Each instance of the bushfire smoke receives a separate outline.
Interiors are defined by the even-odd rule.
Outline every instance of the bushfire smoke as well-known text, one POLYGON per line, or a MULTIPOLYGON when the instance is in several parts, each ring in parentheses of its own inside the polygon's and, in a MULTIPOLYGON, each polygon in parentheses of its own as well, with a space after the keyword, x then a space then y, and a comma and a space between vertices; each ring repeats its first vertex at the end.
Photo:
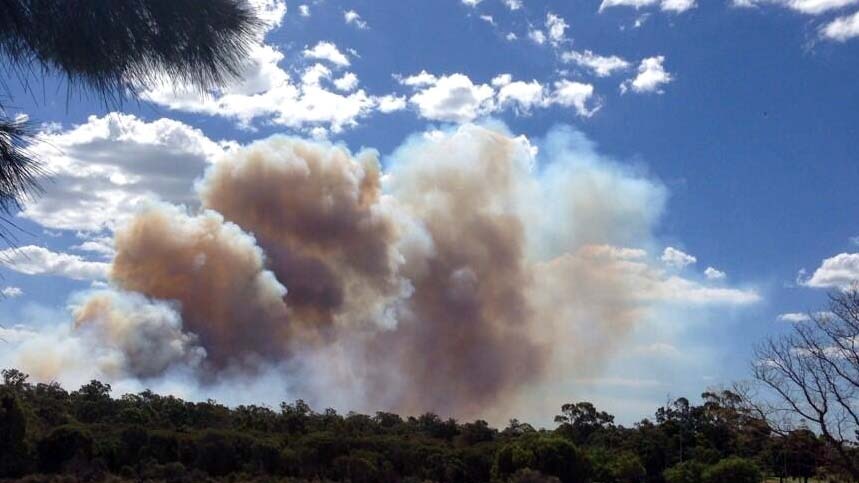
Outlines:
MULTIPOLYGON (((416 135, 387 159, 384 171, 376 151, 366 150, 354 155, 341 146, 277 136, 242 147, 210 167, 196 187, 202 206, 198 211, 153 202, 116 232, 110 288, 93 293, 74 303, 75 330, 93 332, 87 343, 111 348, 121 357, 98 367, 97 373, 154 382, 181 369, 204 384, 227 374, 277 376, 293 393, 323 406, 347 399, 351 409, 433 411, 465 418, 492 410, 501 415, 524 389, 540 384, 548 375, 596 368, 611 352, 611 346, 640 320, 662 274, 648 267, 642 251, 618 248, 647 245, 666 196, 660 185, 600 158, 582 136, 564 128, 547 137, 539 152, 526 138, 510 136, 504 129, 466 125, 452 131, 416 135)), ((28 354, 20 348, 18 362, 28 354)))

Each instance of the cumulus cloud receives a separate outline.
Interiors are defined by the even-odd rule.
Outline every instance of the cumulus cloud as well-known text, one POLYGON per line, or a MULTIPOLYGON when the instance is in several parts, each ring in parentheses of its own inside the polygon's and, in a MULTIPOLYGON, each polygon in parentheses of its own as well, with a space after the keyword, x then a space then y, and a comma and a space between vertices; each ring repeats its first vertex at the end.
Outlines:
POLYGON ((577 51, 564 52, 561 57, 563 61, 573 63, 589 70, 599 77, 607 77, 618 71, 622 71, 627 69, 631 66, 629 62, 617 56, 603 56, 595 54, 591 50, 586 50, 581 52, 577 51))
POLYGON ((358 78, 353 72, 348 72, 343 74, 340 78, 334 80, 333 82, 335 86, 339 90, 348 92, 354 90, 357 86, 359 82, 358 78))
POLYGON ((840 42, 844 42, 848 40, 859 36, 859 11, 852 14, 836 18, 822 27, 820 31, 821 36, 827 39, 840 42))
MULTIPOLYGON (((252 52, 251 65, 240 83, 213 94, 204 94, 188 91, 176 86, 168 85, 143 93, 144 98, 172 109, 225 117, 235 119, 241 126, 250 127, 254 119, 265 118, 273 123, 310 132, 318 128, 338 132, 357 125, 359 120, 371 114, 377 105, 377 98, 360 89, 344 94, 336 92, 328 87, 328 82, 336 89, 334 82, 330 80, 331 71, 327 66, 320 63, 308 66, 297 81, 292 80, 289 74, 278 65, 284 55, 271 46, 261 46, 252 52)), ((349 66, 348 58, 331 43, 321 42, 311 49, 305 50, 304 55, 310 59, 318 59, 330 62, 335 69, 349 66)))
POLYGON ((51 185, 40 197, 26 204, 20 215, 48 228, 94 232, 112 228, 128 217, 146 200, 157 199, 193 207, 199 204, 192 191, 193 182, 211 162, 224 154, 230 144, 212 141, 200 131, 178 121, 163 119, 148 122, 131 115, 113 113, 102 117, 90 116, 85 123, 66 130, 54 130, 40 134, 42 141, 33 148, 43 162, 50 177, 43 182, 51 185))
POLYGON ((306 48, 303 52, 303 56, 307 58, 327 61, 337 66, 345 67, 350 65, 350 62, 346 55, 341 52, 334 43, 326 41, 320 41, 311 48, 306 48))
MULTIPOLYGON (((343 403, 356 410, 434 411, 459 417, 490 415, 498 419, 523 410, 521 395, 538 394, 555 405, 570 393, 553 393, 558 375, 587 380, 637 329, 655 321, 659 307, 709 308, 747 305, 760 299, 755 290, 707 285, 667 271, 641 247, 654 246, 653 233, 667 196, 663 185, 597 153, 593 144, 572 128, 559 128, 537 142, 508 133, 502 126, 484 127, 469 124, 412 137, 391 155, 385 172, 375 150, 352 153, 342 146, 277 136, 232 151, 210 166, 197 187, 198 207, 193 210, 157 201, 146 206, 117 228, 108 288, 80 295, 70 305, 71 322, 53 330, 4 329, 0 336, 15 341, 0 359, 42 378, 69 381, 91 376, 158 388, 173 380, 206 394, 218 390, 205 384, 239 374, 243 380, 285 389, 319 406, 343 403), (34 357, 51 346, 50 357, 34 357)), ((513 85, 512 78, 500 77, 495 86, 513 85)))
POLYGON ((620 87, 622 94, 631 89, 634 93, 663 93, 662 86, 673 81, 673 77, 670 73, 666 71, 663 65, 665 60, 664 56, 654 56, 642 60, 638 67, 638 73, 636 77, 623 82, 620 87))
POLYGON ((535 44, 542 45, 546 42, 546 37, 545 33, 541 30, 531 28, 528 32, 528 38, 532 40, 535 44))
POLYGON ((311 15, 311 11, 309 6, 305 4, 303 4, 298 6, 299 14, 303 17, 310 17, 311 15))
POLYGON ((407 104, 405 96, 388 95, 378 98, 378 108, 380 112, 386 113, 393 112, 405 109, 407 104))
POLYGON ((0 266, 17 272, 29 275, 53 275, 78 280, 99 280, 106 279, 111 266, 106 263, 89 261, 77 255, 55 252, 43 247, 29 245, 21 247, 8 249, 0 251, 0 266))
POLYGON ((362 19, 361 15, 354 10, 344 11, 344 19, 345 23, 353 25, 359 29, 365 29, 369 28, 367 22, 362 19))
POLYGON ((569 26, 563 18, 556 14, 549 12, 546 17, 545 25, 549 40, 553 45, 557 45, 565 40, 565 34, 566 30, 569 26))
POLYGON ((809 15, 818 15, 858 4, 859 0, 733 0, 733 6, 744 8, 766 5, 773 5, 791 9, 797 12, 809 15))
POLYGON ((470 7, 475 7, 484 0, 461 0, 463 4, 464 4, 470 7))
POLYGON ((464 74, 454 74, 446 76, 437 76, 424 71, 414 75, 396 78, 402 84, 418 90, 409 100, 422 117, 433 120, 452 122, 467 122, 511 108, 518 114, 529 114, 533 109, 553 106, 572 107, 578 115, 586 117, 593 115, 601 106, 595 96, 593 85, 564 79, 554 83, 553 89, 548 88, 536 80, 527 81, 515 81, 510 74, 501 74, 491 79, 489 84, 476 83, 464 74))
POLYGON ((20 297, 24 295, 24 291, 20 288, 15 286, 6 286, 0 290, 0 296, 7 298, 16 298, 20 297))
POLYGON ((697 258, 673 247, 666 247, 663 252, 661 258, 662 262, 671 267, 680 269, 697 262, 697 258))
POLYGON ((502 0, 505 6, 512 11, 518 10, 523 7, 521 6, 523 5, 522 0, 502 0))
POLYGON ((848 289, 859 282, 859 253, 842 253, 830 258, 824 259, 821 264, 807 280, 800 280, 800 283, 807 286, 817 288, 831 288, 848 289))
POLYGON ((639 9, 657 5, 663 11, 668 11, 677 13, 681 13, 696 7, 697 6, 695 0, 602 0, 599 9, 600 12, 607 8, 616 7, 629 7, 639 9))
MULTIPOLYGON (((497 95, 498 101, 501 106, 513 105, 517 112, 528 113, 532 108, 544 106, 546 102, 546 95, 545 88, 536 79, 530 82, 516 81, 511 81, 500 85, 497 95)), ((492 81, 494 85, 498 77, 492 81)))
POLYGON ((573 107, 579 115, 586 117, 593 115, 600 107, 599 102, 593 102, 594 96, 594 85, 574 81, 562 80, 555 83, 555 89, 552 96, 553 102, 559 105, 567 107, 573 107))
POLYGON ((262 118, 272 123, 297 129, 314 135, 330 132, 338 133, 344 129, 356 126, 359 120, 370 115, 378 107, 380 98, 369 94, 362 89, 343 90, 345 79, 331 79, 331 69, 341 69, 352 65, 349 57, 358 55, 351 49, 347 49, 348 55, 332 42, 321 41, 302 50, 302 59, 317 63, 305 67, 299 78, 294 80, 280 64, 284 59, 283 53, 276 47, 264 43, 262 37, 250 50, 246 65, 236 81, 213 92, 200 92, 166 81, 154 88, 142 92, 141 98, 175 110, 225 117, 237 121, 240 126, 250 129, 255 120, 262 118))
MULTIPOLYGON (((494 91, 491 86, 484 84, 474 84, 468 76, 457 73, 429 81, 428 76, 420 82, 433 82, 430 86, 418 92, 411 97, 409 102, 417 108, 422 117, 432 120, 455 122, 464 122, 473 120, 494 110, 494 91)), ((405 82, 412 78, 407 78, 405 82)))
POLYGON ((834 316, 833 312, 823 311, 821 312, 816 312, 812 314, 808 313, 801 313, 797 312, 780 314, 777 318, 777 320, 786 322, 799 323, 811 321, 813 316, 817 320, 825 319, 834 316))
POLYGON ((785 313, 778 315, 777 320, 781 321, 797 323, 801 322, 810 321, 810 316, 805 313, 785 313))
POLYGON ((707 279, 712 280, 723 280, 728 276, 725 272, 709 266, 705 269, 704 273, 707 279))

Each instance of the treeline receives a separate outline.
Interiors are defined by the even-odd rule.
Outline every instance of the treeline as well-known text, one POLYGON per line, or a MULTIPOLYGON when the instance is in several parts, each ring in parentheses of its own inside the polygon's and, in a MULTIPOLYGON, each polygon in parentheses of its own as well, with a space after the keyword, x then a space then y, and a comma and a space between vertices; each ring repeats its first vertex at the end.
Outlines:
POLYGON ((146 391, 112 398, 110 385, 94 381, 70 393, 57 384, 33 384, 18 370, 4 370, 0 396, 0 478, 30 481, 250 481, 449 482, 758 483, 766 476, 785 477, 837 476, 840 470, 819 437, 806 429, 778 435, 731 391, 705 392, 701 406, 682 398, 658 409, 654 416, 628 428, 614 423, 614 417, 585 402, 564 405, 555 419, 557 428, 539 430, 513 419, 502 429, 491 428, 485 421, 461 422, 431 414, 406 418, 390 413, 340 415, 331 408, 318 413, 301 401, 281 404, 277 409, 259 406, 229 408, 213 401, 195 403, 146 391))

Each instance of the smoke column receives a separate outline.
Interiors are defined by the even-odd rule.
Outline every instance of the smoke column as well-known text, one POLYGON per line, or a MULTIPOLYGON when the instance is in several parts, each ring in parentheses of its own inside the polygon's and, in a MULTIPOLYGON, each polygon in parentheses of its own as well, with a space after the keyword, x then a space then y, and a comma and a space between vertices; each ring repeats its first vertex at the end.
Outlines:
POLYGON ((506 414, 521 393, 560 373, 596 369, 645 311, 639 289, 649 283, 641 251, 615 248, 649 243, 650 231, 663 209, 665 194, 660 185, 599 158, 582 135, 561 128, 544 141, 541 154, 525 137, 513 137, 502 128, 465 125, 454 130, 414 136, 387 159, 384 171, 376 152, 367 149, 354 155, 341 146, 277 136, 243 147, 211 166, 196 186, 202 207, 197 213, 165 204, 151 204, 116 232, 110 289, 87 295, 73 307, 75 330, 92 332, 86 342, 122 355, 99 373, 156 381, 181 369, 203 384, 232 374, 278 379, 295 395, 325 406, 337 401, 359 410, 433 411, 459 417, 506 414))

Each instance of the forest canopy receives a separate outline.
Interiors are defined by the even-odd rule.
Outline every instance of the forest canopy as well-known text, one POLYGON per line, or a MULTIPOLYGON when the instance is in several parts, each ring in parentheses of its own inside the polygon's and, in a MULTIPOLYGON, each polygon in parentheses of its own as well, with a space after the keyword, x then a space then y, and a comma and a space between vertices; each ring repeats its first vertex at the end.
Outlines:
POLYGON ((116 481, 312 481, 390 482, 405 481, 470 482, 650 482, 683 483, 759 482, 764 475, 783 477, 839 476, 843 470, 816 433, 803 429, 777 433, 737 393, 727 390, 704 392, 699 406, 682 397, 656 410, 654 416, 628 427, 615 423, 613 416, 586 402, 564 404, 555 418, 556 427, 542 430, 514 419, 504 428, 493 428, 483 419, 469 422, 446 419, 432 413, 405 417, 387 412, 338 414, 334 409, 315 410, 302 401, 284 402, 278 408, 250 405, 231 408, 214 401, 192 402, 147 391, 112 397, 110 385, 95 380, 71 392, 57 384, 29 383, 27 374, 7 368, 0 391, 0 478, 26 478, 30 481, 87 481, 109 479, 116 481))

